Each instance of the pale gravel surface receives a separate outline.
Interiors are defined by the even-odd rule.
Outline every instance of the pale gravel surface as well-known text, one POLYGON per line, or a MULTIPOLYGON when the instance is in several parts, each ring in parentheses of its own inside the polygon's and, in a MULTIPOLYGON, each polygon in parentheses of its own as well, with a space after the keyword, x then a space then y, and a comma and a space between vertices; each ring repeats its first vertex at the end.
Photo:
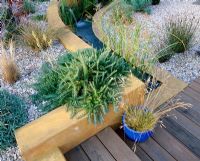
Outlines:
MULTIPOLYGON (((60 55, 64 53, 65 51, 64 47, 58 41, 54 41, 54 42, 51 48, 49 48, 45 51, 44 51, 37 53, 33 51, 22 42, 18 42, 16 45, 15 58, 21 74, 21 78, 13 85, 11 85, 5 84, 0 75, 0 84, 1 88, 5 89, 12 93, 17 95, 23 98, 23 99, 26 103, 28 108, 29 120, 30 121, 31 121, 37 118, 41 115, 41 113, 37 108, 36 106, 32 104, 30 97, 30 95, 34 93, 35 92, 31 89, 31 85, 35 82, 39 72, 41 66, 44 61, 50 61, 54 60, 60 55)), ((13 148, 9 148, 5 151, 0 151, 0 161, 22 161, 19 151, 17 147, 11 147, 13 148)), ((32 15, 40 14, 45 14, 49 2, 45 2, 41 3, 38 3, 36 13, 34 14, 32 15)), ((45 22, 40 22, 39 24, 43 26, 48 24, 45 22)), ((28 17, 33 16, 29 15, 28 17)), ((1 51, 0 49, 0 53, 1 55, 1 51)))
MULTIPOLYGON (((164 24, 167 19, 172 16, 181 15, 186 15, 190 17, 196 16, 194 17, 199 18, 200 18, 200 5, 195 5, 196 0, 161 0, 160 4, 152 7, 152 12, 150 15, 146 15, 138 13, 134 14, 134 18, 141 23, 143 27, 149 30, 151 34, 153 34, 154 38, 153 40, 155 47, 159 42, 161 37, 162 37, 164 24)), ((175 75, 174 76, 188 83, 200 76, 200 56, 198 56, 195 52, 196 48, 200 45, 200 29, 196 34, 196 39, 193 43, 194 46, 190 50, 185 52, 186 53, 181 53, 174 56, 169 61, 161 64, 159 63, 157 65, 175 75)))

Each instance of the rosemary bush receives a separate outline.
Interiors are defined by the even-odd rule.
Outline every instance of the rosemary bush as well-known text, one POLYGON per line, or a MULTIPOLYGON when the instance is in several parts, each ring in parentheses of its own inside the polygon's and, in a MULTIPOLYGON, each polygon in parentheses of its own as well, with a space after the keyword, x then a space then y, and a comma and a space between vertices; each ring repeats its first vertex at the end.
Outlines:
POLYGON ((164 37, 163 45, 166 49, 162 51, 159 55, 159 60, 160 62, 164 62, 170 59, 172 55, 173 55, 176 53, 182 53, 189 49, 192 45, 193 45, 196 32, 199 28, 199 19, 198 19, 193 16, 192 18, 188 16, 183 16, 185 17, 178 15, 172 17, 166 22, 165 26, 166 30, 166 33, 164 37))
POLYGON ((152 3, 152 0, 126 0, 124 1, 132 6, 134 11, 137 12, 145 12, 149 14, 150 14, 151 10, 149 7, 152 3))
POLYGON ((16 141, 15 142, 14 130, 24 125, 28 120, 27 114, 26 107, 22 100, 16 96, 8 93, 7 91, 0 89, 0 149, 5 149, 14 145, 15 145, 16 141))
POLYGON ((123 77, 130 73, 131 68, 124 59, 113 54, 106 50, 98 51, 94 49, 86 49, 70 54, 66 54, 58 59, 57 63, 53 65, 48 64, 44 65, 40 76, 37 82, 34 86, 36 93, 34 96, 35 100, 39 103, 46 100, 46 105, 42 108, 44 112, 50 111, 61 105, 66 105, 67 109, 71 112, 73 118, 75 116, 79 118, 83 116, 87 116, 89 122, 92 122, 96 124, 102 122, 105 115, 109 110, 109 105, 113 104, 116 111, 120 98, 120 85, 122 81, 123 77))

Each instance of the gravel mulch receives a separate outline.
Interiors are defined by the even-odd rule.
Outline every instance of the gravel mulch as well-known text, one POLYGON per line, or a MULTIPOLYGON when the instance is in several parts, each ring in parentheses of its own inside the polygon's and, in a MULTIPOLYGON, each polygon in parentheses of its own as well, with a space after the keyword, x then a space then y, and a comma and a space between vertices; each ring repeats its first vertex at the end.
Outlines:
MULTIPOLYGON (((157 46, 162 36, 164 29, 163 31, 164 24, 168 18, 174 16, 179 15, 191 17, 195 17, 200 20, 200 6, 198 2, 198 0, 161 0, 160 4, 152 7, 152 11, 150 15, 146 15, 141 13, 134 13, 133 18, 137 20, 141 24, 143 28, 147 29, 153 36, 154 38, 153 40, 154 46, 157 46)), ((200 76, 200 57, 197 53, 196 55, 196 50, 200 45, 200 27, 196 34, 196 40, 193 45, 195 45, 188 51, 175 55, 167 62, 160 64, 159 62, 157 65, 173 74, 176 77, 188 83, 200 76)))
MULTIPOLYGON (((17 65, 19 68, 21 75, 20 79, 14 84, 12 85, 6 84, 2 79, 0 75, 0 87, 8 91, 21 97, 26 102, 28 110, 29 118, 30 122, 41 116, 41 114, 37 107, 33 104, 32 103, 30 97, 34 92, 31 86, 36 80, 39 73, 41 67, 44 61, 50 61, 55 60, 58 56, 64 54, 62 53, 66 52, 65 48, 58 41, 54 41, 53 45, 45 51, 44 51, 37 53, 33 51, 25 44, 23 42, 17 41, 15 47, 15 58, 17 65)), ((0 161, 22 161, 19 151, 17 147, 11 147, 4 151, 0 151, 0 161)), ((46 13, 47 5, 48 7, 49 2, 43 2, 41 3, 37 2, 36 5, 37 5, 36 12, 35 14, 31 14, 26 18, 30 20, 32 16, 46 13)), ((43 26, 48 24, 44 21, 38 23, 43 26)), ((0 51, 0 56, 1 54, 1 49, 0 51)))

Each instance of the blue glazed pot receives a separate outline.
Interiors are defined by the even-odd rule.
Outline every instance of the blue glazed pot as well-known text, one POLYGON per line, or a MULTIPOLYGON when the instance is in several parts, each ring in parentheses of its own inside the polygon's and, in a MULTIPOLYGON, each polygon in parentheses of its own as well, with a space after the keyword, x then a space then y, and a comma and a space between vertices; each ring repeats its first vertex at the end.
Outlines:
POLYGON ((123 127, 125 135, 131 140, 135 142, 145 142, 150 137, 154 134, 153 133, 152 131, 139 132, 132 129, 128 127, 128 126, 125 122, 125 113, 122 118, 123 127))

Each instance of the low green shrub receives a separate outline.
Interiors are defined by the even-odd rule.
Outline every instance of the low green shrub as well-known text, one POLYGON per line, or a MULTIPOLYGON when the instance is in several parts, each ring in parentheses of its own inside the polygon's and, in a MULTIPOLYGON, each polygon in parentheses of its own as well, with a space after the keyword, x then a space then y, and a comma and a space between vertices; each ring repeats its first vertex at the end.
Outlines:
POLYGON ((145 12, 149 14, 150 14, 151 10, 150 8, 149 8, 152 3, 152 0, 125 0, 126 3, 130 4, 133 8, 135 12, 145 12))
POLYGON ((62 105, 66 105, 67 109, 71 112, 73 118, 75 116, 79 118, 83 116, 87 116, 89 122, 92 122, 96 124, 102 122, 106 113, 109 111, 109 105, 113 104, 115 110, 116 110, 121 97, 120 94, 120 87, 123 78, 131 72, 131 68, 127 62, 124 59, 113 54, 106 50, 98 51, 94 49, 86 49, 74 53, 66 54, 60 58, 55 65, 46 64, 43 66, 41 74, 37 82, 34 86, 35 91, 36 89, 36 94, 33 96, 35 103, 41 103, 45 101, 45 106, 41 109, 45 112, 50 111, 62 105))
POLYGON ((21 99, 16 96, 11 94, 4 90, 0 89, 0 149, 5 149, 9 147, 13 146, 16 144, 14 132, 15 129, 19 128, 25 124, 28 120, 27 114, 26 107, 24 103, 21 99))
POLYGON ((23 10, 27 13, 35 13, 35 7, 34 3, 30 0, 24 0, 23 3, 23 10))
POLYGON ((164 62, 170 59, 172 55, 173 55, 176 53, 182 53, 189 49, 193 44, 194 42, 195 34, 196 32, 199 27, 199 19, 198 19, 194 17, 191 18, 187 16, 183 16, 185 17, 178 15, 171 17, 166 23, 165 25, 166 31, 163 42, 163 45, 165 49, 160 53, 159 54, 159 60, 160 62, 164 62))

